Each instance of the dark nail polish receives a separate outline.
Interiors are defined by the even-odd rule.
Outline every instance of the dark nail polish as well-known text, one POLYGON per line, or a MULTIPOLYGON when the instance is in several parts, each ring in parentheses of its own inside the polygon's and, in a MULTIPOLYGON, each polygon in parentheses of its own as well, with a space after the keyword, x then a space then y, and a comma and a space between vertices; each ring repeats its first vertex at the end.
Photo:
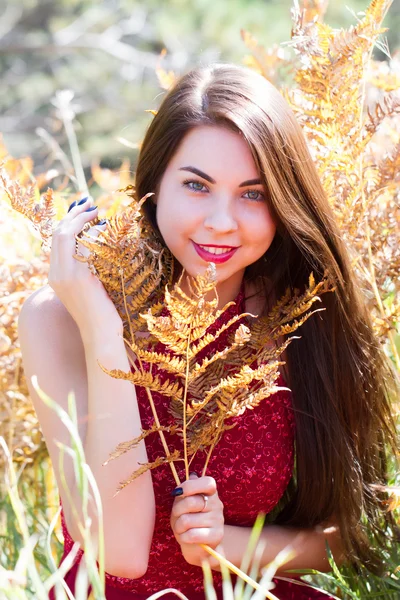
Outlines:
POLYGON ((171 496, 175 497, 180 496, 183 494, 183 488, 181 487, 177 487, 171 492, 171 496))
POLYGON ((86 197, 81 200, 80 201, 78 204, 78 206, 84 204, 88 199, 88 197, 86 197))
POLYGON ((95 206, 93 207, 88 208, 86 211, 83 212, 87 212, 95 210, 95 209, 99 207, 97 206, 95 206))
POLYGON ((107 220, 105 219, 101 219, 103 220, 99 221, 98 225, 103 225, 107 223, 107 220))
POLYGON ((74 203, 73 201, 69 207, 68 211, 69 213, 71 209, 76 206, 76 201, 74 201, 74 203))

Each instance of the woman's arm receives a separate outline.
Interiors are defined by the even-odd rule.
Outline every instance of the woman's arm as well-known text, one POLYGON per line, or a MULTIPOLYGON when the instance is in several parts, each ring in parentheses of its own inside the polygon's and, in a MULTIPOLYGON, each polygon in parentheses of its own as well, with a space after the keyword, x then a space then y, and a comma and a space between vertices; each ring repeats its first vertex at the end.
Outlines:
MULTIPOLYGON (((185 558, 189 564, 201 566, 202 561, 207 557, 213 570, 220 570, 219 562, 204 549, 203 545, 207 545, 225 555, 226 559, 239 568, 252 532, 252 528, 224 524, 223 505, 219 498, 215 480, 209 477, 198 478, 192 474, 189 480, 182 483, 182 493, 175 500, 171 515, 171 526, 185 558), (203 499, 203 494, 207 496, 207 502, 203 499)), ((260 536, 260 542, 265 544, 261 562, 261 566, 267 565, 284 549, 290 546, 296 552, 295 556, 277 571, 281 573, 288 569, 315 569, 322 572, 330 570, 325 543, 327 541, 337 564, 343 562, 343 551, 339 529, 331 518, 330 522, 310 529, 291 528, 277 525, 265 525, 260 536)))
MULTIPOLYGON (((310 529, 290 528, 285 526, 269 525, 265 526, 260 536, 260 543, 265 542, 265 548, 262 555, 261 565, 267 565, 277 556, 280 551, 289 546, 297 553, 294 558, 278 569, 277 574, 281 574, 288 569, 315 569, 322 572, 331 571, 327 556, 325 543, 327 540, 335 561, 338 565, 343 561, 341 539, 338 528, 331 524, 324 525, 310 529)), ((236 566, 240 567, 253 528, 228 525, 224 525, 224 538, 217 551, 223 548, 223 553, 227 559, 236 566)), ((214 558, 210 564, 214 570, 220 571, 219 562, 214 558)))
MULTIPOLYGON (((71 439, 67 429, 56 413, 41 400, 31 382, 33 374, 37 377, 39 387, 63 409, 68 411, 68 394, 72 391, 75 397, 79 433, 85 452, 86 461, 94 474, 102 501, 105 539, 105 570, 112 575, 139 578, 146 572, 154 527, 155 509, 153 486, 150 472, 145 473, 114 497, 119 482, 128 477, 139 464, 149 462, 144 441, 129 452, 106 465, 102 466, 118 443, 140 435, 141 427, 135 388, 129 381, 119 380, 105 374, 97 364, 97 360, 108 369, 120 369, 128 373, 130 366, 125 346, 119 331, 107 322, 93 334, 83 335, 64 306, 49 286, 45 286, 30 296, 25 302, 18 320, 19 339, 27 383, 49 451, 62 501, 66 523, 71 537, 82 545, 83 541, 77 521, 82 521, 82 502, 77 488, 73 463, 69 454, 64 454, 63 467, 64 478, 61 476, 59 443, 71 447, 71 439), (75 519, 69 499, 70 492, 79 518, 75 519)), ((94 536, 98 530, 95 504, 89 499, 88 512, 92 520, 91 532, 94 536)))
MULTIPOLYGON (((119 369, 125 372, 131 371, 123 339, 116 333, 112 334, 108 331, 103 336, 101 332, 95 336, 83 337, 88 381, 88 420, 84 448, 86 460, 92 470, 101 495, 104 518, 105 545, 108 573, 122 577, 133 578, 142 577, 146 573, 155 520, 155 500, 150 470, 143 474, 132 482, 115 497, 117 486, 143 464, 149 462, 144 441, 124 455, 104 466, 102 465, 120 442, 134 438, 141 434, 141 423, 135 389, 129 381, 119 380, 104 373, 97 363, 97 360, 108 369, 119 369)), ((77 504, 80 499, 75 487, 74 494, 77 504)))

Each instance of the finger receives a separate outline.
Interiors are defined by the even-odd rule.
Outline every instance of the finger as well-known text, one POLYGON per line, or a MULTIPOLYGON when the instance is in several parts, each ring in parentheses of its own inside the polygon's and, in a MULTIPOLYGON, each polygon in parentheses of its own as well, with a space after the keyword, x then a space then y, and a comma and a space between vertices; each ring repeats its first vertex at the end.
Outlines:
POLYGON ((190 529, 197 528, 210 528, 221 525, 222 523, 216 521, 216 517, 207 513, 185 513, 178 518, 175 523, 174 528, 174 534, 180 535, 184 533, 190 529))
POLYGON ((223 526, 219 527, 212 527, 192 528, 180 535, 179 536, 179 544, 206 544, 215 547, 220 544, 223 537, 223 526))
MULTIPOLYGON (((99 236, 101 231, 105 231, 107 227, 107 223, 102 224, 98 224, 89 228, 83 235, 83 239, 87 238, 91 238, 95 239, 99 236)), ((79 252, 85 257, 89 255, 90 253, 89 249, 87 248, 78 241, 77 243, 76 250, 77 254, 79 252)))
POLYGON ((205 477, 191 478, 183 482, 181 486, 183 490, 183 495, 179 497, 192 495, 197 494, 201 494, 212 495, 216 493, 217 489, 216 482, 214 478, 207 476, 203 476, 205 477))
POLYGON ((93 204, 91 196, 82 194, 82 197, 77 199, 73 202, 70 205, 67 211, 67 215, 66 216, 70 214, 73 210, 75 208, 83 205, 84 203, 86 206, 86 208, 93 204))
POLYGON ((172 507, 171 516, 175 519, 186 513, 197 513, 202 512, 206 513, 211 511, 213 507, 210 507, 211 502, 210 498, 207 502, 206 510, 203 511, 205 504, 204 499, 202 495, 192 495, 194 496, 181 497, 177 498, 172 507))
POLYGON ((71 210, 58 224, 53 233, 52 248, 51 263, 50 268, 53 264, 56 271, 60 268, 60 261, 64 267, 66 260, 75 253, 75 236, 81 232, 85 224, 98 216, 98 206, 92 211, 91 201, 89 197, 83 204, 75 206, 71 210))

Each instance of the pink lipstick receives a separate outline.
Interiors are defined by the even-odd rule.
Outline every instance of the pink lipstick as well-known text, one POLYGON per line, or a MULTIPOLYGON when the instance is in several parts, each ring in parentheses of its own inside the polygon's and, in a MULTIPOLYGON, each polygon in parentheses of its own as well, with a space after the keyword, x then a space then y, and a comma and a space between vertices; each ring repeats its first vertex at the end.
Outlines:
POLYGON ((226 252, 218 254, 215 254, 211 252, 207 252, 204 248, 201 247, 192 240, 192 242, 196 251, 201 258, 207 262, 213 262, 216 264, 220 264, 225 262, 231 258, 239 248, 234 248, 226 252))

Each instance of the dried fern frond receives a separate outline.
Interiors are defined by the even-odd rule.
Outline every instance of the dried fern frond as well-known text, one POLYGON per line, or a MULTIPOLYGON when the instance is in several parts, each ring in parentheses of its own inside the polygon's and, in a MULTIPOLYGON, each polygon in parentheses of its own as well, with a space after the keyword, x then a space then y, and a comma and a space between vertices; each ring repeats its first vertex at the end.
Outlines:
POLYGON ((250 32, 243 29, 241 31, 241 38, 251 53, 243 58, 243 63, 247 66, 253 69, 273 83, 277 83, 279 78, 284 76, 284 72, 292 72, 292 66, 290 61, 286 59, 284 50, 280 45, 276 44, 267 49, 262 46, 250 32))
POLYGON ((251 370, 247 372, 247 379, 253 383, 250 392, 248 387, 237 386, 235 381, 231 378, 229 382, 224 382, 222 389, 214 390, 219 392, 214 402, 209 404, 206 411, 199 412, 199 416, 189 429, 189 454, 202 450, 209 450, 206 462, 203 469, 203 474, 205 474, 208 462, 215 447, 220 440, 224 432, 236 426, 237 422, 226 422, 231 418, 240 416, 247 410, 252 410, 268 397, 280 391, 289 389, 275 384, 279 376, 279 366, 282 362, 276 361, 265 365, 255 373, 255 378, 252 377, 251 370))
POLYGON ((266 364, 259 366, 254 369, 245 363, 238 372, 224 378, 214 387, 209 390, 204 399, 204 406, 217 395, 217 403, 221 406, 232 406, 238 402, 234 400, 234 396, 238 389, 242 392, 248 388, 253 380, 258 381, 264 381, 272 369, 278 375, 278 366, 284 363, 275 362, 266 364))
POLYGON ((329 0, 302 0, 302 21, 303 25, 306 23, 314 22, 318 20, 322 22, 328 7, 329 0))
POLYGON ((167 457, 159 457, 154 461, 150 463, 146 463, 142 465, 131 474, 127 479, 120 482, 114 495, 114 497, 123 489, 142 474, 148 471, 156 468, 162 465, 167 464, 181 460, 180 455, 178 450, 176 450, 167 457))
MULTIPOLYGON (((30 294, 32 290, 45 284, 47 278, 48 266, 36 258, 28 262, 22 260, 10 261, 0 267, 0 436, 4 437, 14 461, 24 465, 29 465, 35 462, 36 457, 46 454, 46 446, 41 432, 36 413, 29 396, 29 392, 24 374, 18 336, 18 318, 23 304, 30 294)), ((0 472, 3 472, 5 458, 4 453, 0 453, 0 472)))
MULTIPOLYGON (((282 338, 295 331, 314 314, 325 309, 312 309, 313 304, 321 301, 321 294, 335 292, 335 287, 330 280, 326 271, 321 281, 316 283, 313 274, 310 274, 308 287, 302 293, 296 288, 292 293, 288 287, 284 293, 276 302, 268 315, 259 317, 248 324, 249 330, 249 341, 238 351, 234 348, 229 357, 229 364, 239 366, 246 361, 257 361, 258 365, 265 361, 269 361, 281 355, 287 347, 298 336, 293 336, 283 343, 282 338), (271 347, 272 342, 278 345, 271 347)), ((233 342, 231 334, 229 342, 233 342)))
POLYGON ((186 365, 184 360, 177 356, 165 353, 161 353, 147 350, 149 343, 148 339, 144 339, 142 346, 137 344, 136 341, 130 344, 126 339, 125 341, 133 353, 140 357, 144 362, 151 364, 156 364, 166 372, 176 375, 177 377, 181 376, 184 371, 186 365))
POLYGON ((301 11, 295 8, 292 12, 294 22, 290 44, 297 56, 299 65, 295 72, 296 88, 282 91, 302 126, 324 187, 333 209, 352 258, 356 273, 366 294, 366 299, 375 323, 375 330, 384 345, 389 340, 391 352, 399 369, 400 361, 394 340, 400 311, 400 290, 398 274, 400 270, 400 233, 398 207, 400 160, 400 82, 395 62, 391 57, 385 65, 371 59, 373 47, 378 44, 385 51, 379 37, 387 30, 381 25, 392 2, 388 0, 372 0, 357 24, 346 30, 335 30, 322 22, 304 20, 301 11))
POLYGON ((116 379, 129 381, 135 385, 142 386, 152 391, 156 391, 168 396, 178 398, 182 398, 182 387, 179 381, 175 381, 165 380, 163 383, 158 375, 153 375, 149 372, 142 372, 138 371, 134 372, 125 372, 119 369, 107 369, 102 364, 98 363, 103 372, 116 379))
POLYGON ((154 423, 150 429, 146 430, 142 430, 142 434, 131 440, 120 443, 112 453, 110 454, 108 459, 103 464, 104 467, 112 460, 124 454, 134 448, 143 440, 147 438, 150 434, 154 433, 158 433, 161 431, 170 433, 171 435, 175 434, 177 430, 177 426, 158 426, 154 423))
POLYGON ((140 211, 142 205, 152 193, 148 194, 137 202, 134 197, 133 186, 129 185, 124 191, 131 196, 132 201, 125 211, 110 218, 108 228, 95 238, 84 235, 90 225, 75 237, 89 252, 88 256, 74 255, 77 260, 87 263, 90 270, 95 273, 104 286, 123 321, 126 334, 133 343, 132 332, 143 331, 144 323, 140 316, 141 311, 146 310, 159 300, 163 283, 170 281, 173 273, 172 267, 173 263, 170 253, 165 249, 149 227, 140 211))
POLYGON ((41 199, 36 183, 25 186, 17 181, 12 180, 5 167, 5 160, 0 165, 0 185, 8 197, 12 207, 30 220, 33 228, 41 238, 43 243, 43 250, 47 252, 51 249, 51 237, 54 229, 56 212, 55 213, 53 198, 53 191, 50 187, 41 199))
MULTIPOLYGON (((292 39, 286 45, 293 49, 295 56, 290 59, 295 86, 290 89, 277 82, 302 127, 315 163, 346 243, 373 319, 375 332, 394 358, 397 368, 400 369, 400 360, 394 337, 397 333, 400 314, 400 216, 399 212, 400 166, 400 80, 398 74, 398 59, 389 57, 387 62, 372 60, 372 50, 376 44, 388 55, 379 37, 387 30, 381 25, 392 0, 373 0, 355 26, 351 26, 348 30, 336 30, 322 22, 324 3, 315 1, 295 5, 292 11, 293 20, 292 39)), ((255 64, 263 54, 263 48, 248 38, 255 64)), ((254 68, 272 80, 271 75, 256 64, 254 68)))
POLYGON ((170 314, 169 316, 154 316, 150 312, 141 315, 146 321, 149 332, 170 350, 178 355, 183 355, 187 360, 192 361, 204 347, 217 340, 222 333, 240 319, 250 313, 246 313, 233 317, 214 334, 206 334, 207 329, 234 303, 229 301, 221 310, 217 310, 218 300, 217 294, 213 300, 206 302, 205 297, 210 291, 215 290, 215 275, 212 270, 216 267, 211 262, 212 267, 207 270, 210 278, 199 276, 195 278, 191 288, 192 297, 187 296, 180 287, 183 272, 172 294, 166 286, 165 295, 165 303, 170 314))
MULTIPOLYGON (((229 318, 226 323, 210 332, 209 330, 233 303, 229 302, 219 311, 216 289, 216 272, 214 263, 210 263, 204 276, 186 277, 190 296, 181 289, 183 273, 171 292, 166 285, 165 304, 168 314, 152 314, 151 310, 141 316, 145 319, 151 336, 165 347, 165 352, 151 350, 148 340, 140 346, 134 341, 128 345, 137 358, 140 367, 135 366, 135 373, 103 370, 114 377, 127 379, 152 391, 164 393, 170 397, 169 411, 176 425, 176 432, 183 440, 183 457, 187 478, 189 466, 198 450, 209 448, 204 473, 213 450, 225 431, 233 426, 228 420, 241 415, 247 409, 252 410, 271 394, 286 388, 277 386, 276 381, 279 376, 279 366, 285 363, 277 359, 296 336, 271 347, 271 343, 296 330, 313 314, 319 310, 311 310, 313 303, 321 299, 318 294, 335 290, 329 283, 327 274, 318 284, 310 273, 308 288, 301 294, 297 289, 292 296, 288 290, 268 316, 247 325, 239 321, 255 315, 245 313, 229 318), (224 347, 207 356, 207 346, 216 343, 224 331, 230 330, 236 323, 237 326, 224 347), (143 367, 145 363, 158 366, 158 373, 164 372, 166 376, 163 383, 158 374, 154 375, 143 367), (206 354, 198 359, 203 350, 206 354), (175 383, 173 388, 169 375, 175 383), (213 299, 206 299, 212 293, 213 299)), ((163 427, 155 422, 152 428, 142 433, 145 437, 156 432, 163 433, 163 427)), ((114 452, 125 451, 131 447, 128 442, 114 452)))

